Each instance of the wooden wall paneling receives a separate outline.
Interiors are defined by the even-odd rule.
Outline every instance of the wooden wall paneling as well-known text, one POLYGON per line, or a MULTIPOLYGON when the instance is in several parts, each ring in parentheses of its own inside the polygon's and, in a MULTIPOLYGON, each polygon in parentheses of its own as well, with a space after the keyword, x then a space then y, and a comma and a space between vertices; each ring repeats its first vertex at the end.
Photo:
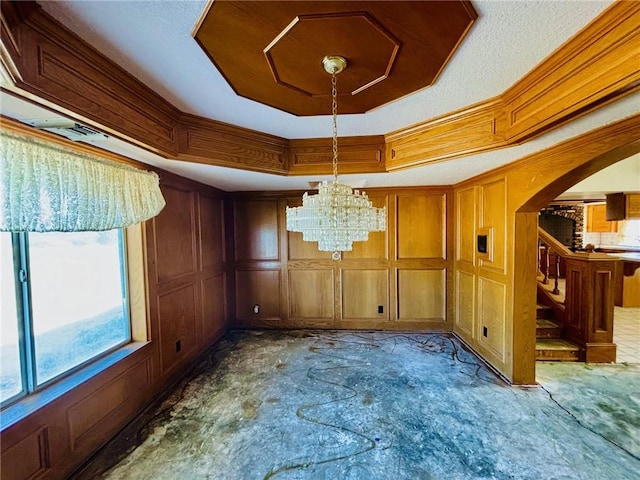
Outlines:
POLYGON ((373 206, 378 208, 387 207, 387 231, 383 232, 370 232, 367 241, 363 242, 354 242, 352 252, 344 252, 343 257, 346 260, 361 259, 371 259, 388 260, 388 238, 390 238, 387 232, 391 227, 389 223, 389 208, 388 195, 378 195, 374 194, 369 196, 373 206))
POLYGON ((289 312, 289 320, 299 322, 302 326, 311 321, 315 327, 319 322, 327 326, 332 326, 334 322, 334 270, 330 268, 317 268, 315 269, 291 269, 288 273, 289 280, 288 284, 289 312))
POLYGON ((209 277, 204 277, 201 282, 202 302, 201 308, 202 312, 203 338, 206 345, 210 345, 212 341, 218 338, 225 333, 227 323, 226 300, 227 285, 225 279, 225 272, 218 272, 209 277))
POLYGON ((479 206, 480 210, 477 235, 487 235, 488 239, 488 251, 486 255, 479 256, 479 264, 482 269, 491 269, 501 273, 506 273, 506 246, 507 234, 506 217, 507 201, 506 197, 507 189, 505 178, 496 181, 484 184, 479 187, 480 202, 479 206))
MULTIPOLYGON (((339 149, 339 174, 358 173, 372 173, 385 171, 385 162, 384 155, 385 141, 383 136, 340 137, 338 145, 339 149)), ((291 159, 288 174, 293 175, 315 175, 332 173, 332 138, 314 138, 312 139, 289 139, 289 153, 291 159)))
POLYGON ((103 424, 112 425, 116 423, 112 417, 122 417, 124 412, 126 418, 127 409, 122 408, 125 402, 139 402, 136 392, 148 388, 151 382, 151 366, 148 357, 143 359, 100 387, 70 406, 66 410, 66 418, 69 435, 69 450, 73 451, 85 444, 94 444, 102 440, 105 431, 110 429, 103 424))
MULTIPOLYGON (((174 107, 141 82, 72 33, 38 7, 26 16, 22 16, 22 22, 10 26, 5 23, 3 33, 17 41, 11 57, 19 72, 17 87, 107 128, 110 133, 169 155, 175 155, 177 151, 175 119, 179 113, 174 107)), ((10 2, 3 2, 3 14, 13 7, 10 2)))
POLYGON ((508 145, 505 139, 506 122, 504 104, 500 98, 495 98, 402 130, 385 135, 386 147, 386 165, 387 171, 416 166, 488 150, 494 150, 508 145))
POLYGON ((367 319, 388 320, 389 316, 388 289, 388 280, 389 274, 388 269, 343 269, 341 270, 342 298, 342 320, 363 320, 367 319))
POLYGON ((278 222, 279 212, 277 199, 262 199, 258 200, 236 199, 234 203, 234 232, 236 261, 279 260, 279 235, 278 222))
POLYGON ((160 293, 157 298, 158 305, 157 307, 159 328, 160 360, 161 373, 165 374, 178 364, 186 357, 198 346, 197 339, 197 329, 200 312, 198 300, 197 284, 188 283, 175 289, 160 293))
POLYGON ((506 358, 507 351, 506 338, 507 330, 506 326, 507 288, 505 284, 481 277, 478 280, 478 329, 476 337, 480 346, 485 348, 490 353, 493 361, 497 361, 503 368, 506 358))
POLYGON ((475 340, 477 335, 476 318, 476 277, 474 273, 470 273, 460 270, 456 270, 455 294, 456 298, 455 305, 455 314, 454 331, 463 335, 466 340, 475 340))
POLYGON ((397 222, 396 241, 397 242, 397 259, 437 258, 446 258, 446 193, 426 193, 424 194, 402 194, 397 196, 397 204, 396 208, 397 222))
POLYGON ((281 321, 280 298, 281 273, 279 269, 277 270, 237 270, 235 275, 236 283, 236 318, 243 323, 250 323, 254 320, 263 321, 281 321), (259 305, 259 312, 254 314, 254 306, 259 305))
POLYGON ((156 276, 155 281, 158 283, 196 273, 197 267, 196 244, 195 224, 196 226, 195 213, 194 194, 190 191, 165 184, 161 184, 162 192, 166 201, 166 205, 159 215, 152 219, 153 231, 151 239, 154 243, 154 263, 156 276))
POLYGON ((640 71, 637 64, 637 56, 640 49, 640 5, 636 2, 616 2, 507 91, 504 95, 507 114, 507 137, 510 142, 521 141, 551 126, 560 124, 640 88, 640 71))
POLYGON ((472 187, 456 192, 456 199, 455 203, 456 207, 455 215, 456 223, 456 240, 455 245, 456 253, 455 257, 457 262, 464 263, 471 267, 475 266, 476 254, 476 195, 475 188, 472 187))
POLYGON ((425 269, 421 270, 399 269, 397 273, 398 279, 398 321, 433 320, 446 321, 447 294, 446 269, 425 269))
POLYGON ((180 116, 178 143, 179 151, 176 159, 186 161, 244 169, 249 170, 282 175, 288 173, 288 141, 283 138, 183 113, 180 116))
POLYGON ((200 194, 197 196, 199 209, 198 221, 199 227, 199 240, 200 265, 203 270, 219 268, 225 261, 225 253, 226 249, 224 232, 225 228, 224 222, 223 199, 200 194))
POLYGON ((31 432, 24 435, 17 443, 3 448, 1 459, 3 480, 20 480, 40 478, 50 473, 51 465, 50 454, 51 446, 49 440, 49 429, 45 426, 40 425, 31 432))
MULTIPOLYGON (((331 252, 323 252, 318 250, 317 242, 312 242, 304 241, 302 233, 296 232, 288 232, 285 225, 285 235, 287 240, 288 252, 287 258, 290 260, 331 260, 331 252)), ((286 199, 286 206, 291 207, 297 207, 302 205, 302 199, 300 195, 296 197, 290 197, 286 199)))

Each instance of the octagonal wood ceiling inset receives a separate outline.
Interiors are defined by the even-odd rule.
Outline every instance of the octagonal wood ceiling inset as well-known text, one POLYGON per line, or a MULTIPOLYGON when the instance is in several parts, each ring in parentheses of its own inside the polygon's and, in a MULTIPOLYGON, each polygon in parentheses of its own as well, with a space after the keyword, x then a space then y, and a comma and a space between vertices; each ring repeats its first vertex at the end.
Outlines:
POLYGON ((431 85, 445 66, 477 17, 471 2, 463 0, 439 1, 268 1, 214 0, 194 30, 194 37, 237 94, 299 116, 330 114, 330 77, 323 69, 321 61, 325 55, 339 55, 347 58, 348 68, 338 76, 339 114, 362 113, 431 85))
POLYGON ((348 59, 348 67, 340 76, 340 91, 354 95, 383 80, 388 76, 400 45, 395 38, 366 13, 303 15, 294 20, 264 51, 266 57, 276 82, 294 89, 310 96, 330 95, 330 78, 323 68, 318 69, 318 64, 328 52, 338 52, 343 57, 348 59), (310 38, 319 39, 313 46, 313 51, 308 51, 301 55, 297 50, 297 45, 307 45, 310 38), (345 42, 344 38, 349 38, 351 42, 345 42))

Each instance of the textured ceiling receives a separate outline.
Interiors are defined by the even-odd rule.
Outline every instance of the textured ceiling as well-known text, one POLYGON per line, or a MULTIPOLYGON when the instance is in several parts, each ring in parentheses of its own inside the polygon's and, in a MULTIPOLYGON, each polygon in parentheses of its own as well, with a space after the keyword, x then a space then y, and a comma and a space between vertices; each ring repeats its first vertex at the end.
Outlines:
POLYGON ((338 55, 347 59, 347 68, 338 76, 339 113, 363 113, 431 85, 450 59, 478 15, 468 1, 452 0, 445 2, 368 1, 226 1, 213 2, 194 33, 195 38, 237 94, 297 115, 326 115, 330 110, 330 80, 320 61, 327 55, 338 55))
MULTIPOLYGON (((331 125, 329 116, 298 117, 239 96, 235 94, 192 37, 192 31, 206 5, 205 1, 104 1, 42 2, 43 8, 75 33, 183 111, 288 138, 330 137, 331 125)), ((339 116, 339 135, 371 135, 388 133, 490 98, 503 92, 605 9, 611 1, 574 1, 472 1, 479 17, 456 53, 432 86, 364 114, 339 116)), ((341 176, 344 181, 367 186, 440 185, 453 184, 590 130, 637 113, 640 109, 640 93, 635 93, 523 145, 391 173, 341 176)), ((229 191, 256 190, 304 189, 324 177, 285 177, 164 159, 111 138, 106 148, 229 191)), ((16 118, 44 117, 52 115, 3 96, 0 105, 3 114, 16 118)))

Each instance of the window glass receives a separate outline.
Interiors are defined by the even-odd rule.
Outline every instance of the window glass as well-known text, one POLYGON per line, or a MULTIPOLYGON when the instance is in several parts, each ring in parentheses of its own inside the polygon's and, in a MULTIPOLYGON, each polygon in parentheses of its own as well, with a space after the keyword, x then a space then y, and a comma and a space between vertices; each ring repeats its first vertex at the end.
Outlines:
POLYGON ((124 276, 121 249, 121 235, 118 230, 102 232, 46 233, 29 233, 28 240, 31 297, 31 313, 35 361, 36 384, 40 385, 74 367, 114 347, 127 342, 131 338, 125 299, 124 276))
POLYGON ((18 320, 12 242, 11 233, 0 232, 0 356, 0 403, 22 392, 23 387, 20 358, 18 320))

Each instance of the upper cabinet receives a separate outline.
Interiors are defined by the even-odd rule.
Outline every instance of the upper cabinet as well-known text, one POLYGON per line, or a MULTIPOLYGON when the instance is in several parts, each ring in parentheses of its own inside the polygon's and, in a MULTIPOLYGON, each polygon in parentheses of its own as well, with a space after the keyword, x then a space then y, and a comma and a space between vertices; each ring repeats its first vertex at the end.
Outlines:
POLYGON ((596 205, 586 205, 586 231, 588 232, 613 233, 618 231, 618 221, 606 221, 606 204, 598 204, 596 205))

